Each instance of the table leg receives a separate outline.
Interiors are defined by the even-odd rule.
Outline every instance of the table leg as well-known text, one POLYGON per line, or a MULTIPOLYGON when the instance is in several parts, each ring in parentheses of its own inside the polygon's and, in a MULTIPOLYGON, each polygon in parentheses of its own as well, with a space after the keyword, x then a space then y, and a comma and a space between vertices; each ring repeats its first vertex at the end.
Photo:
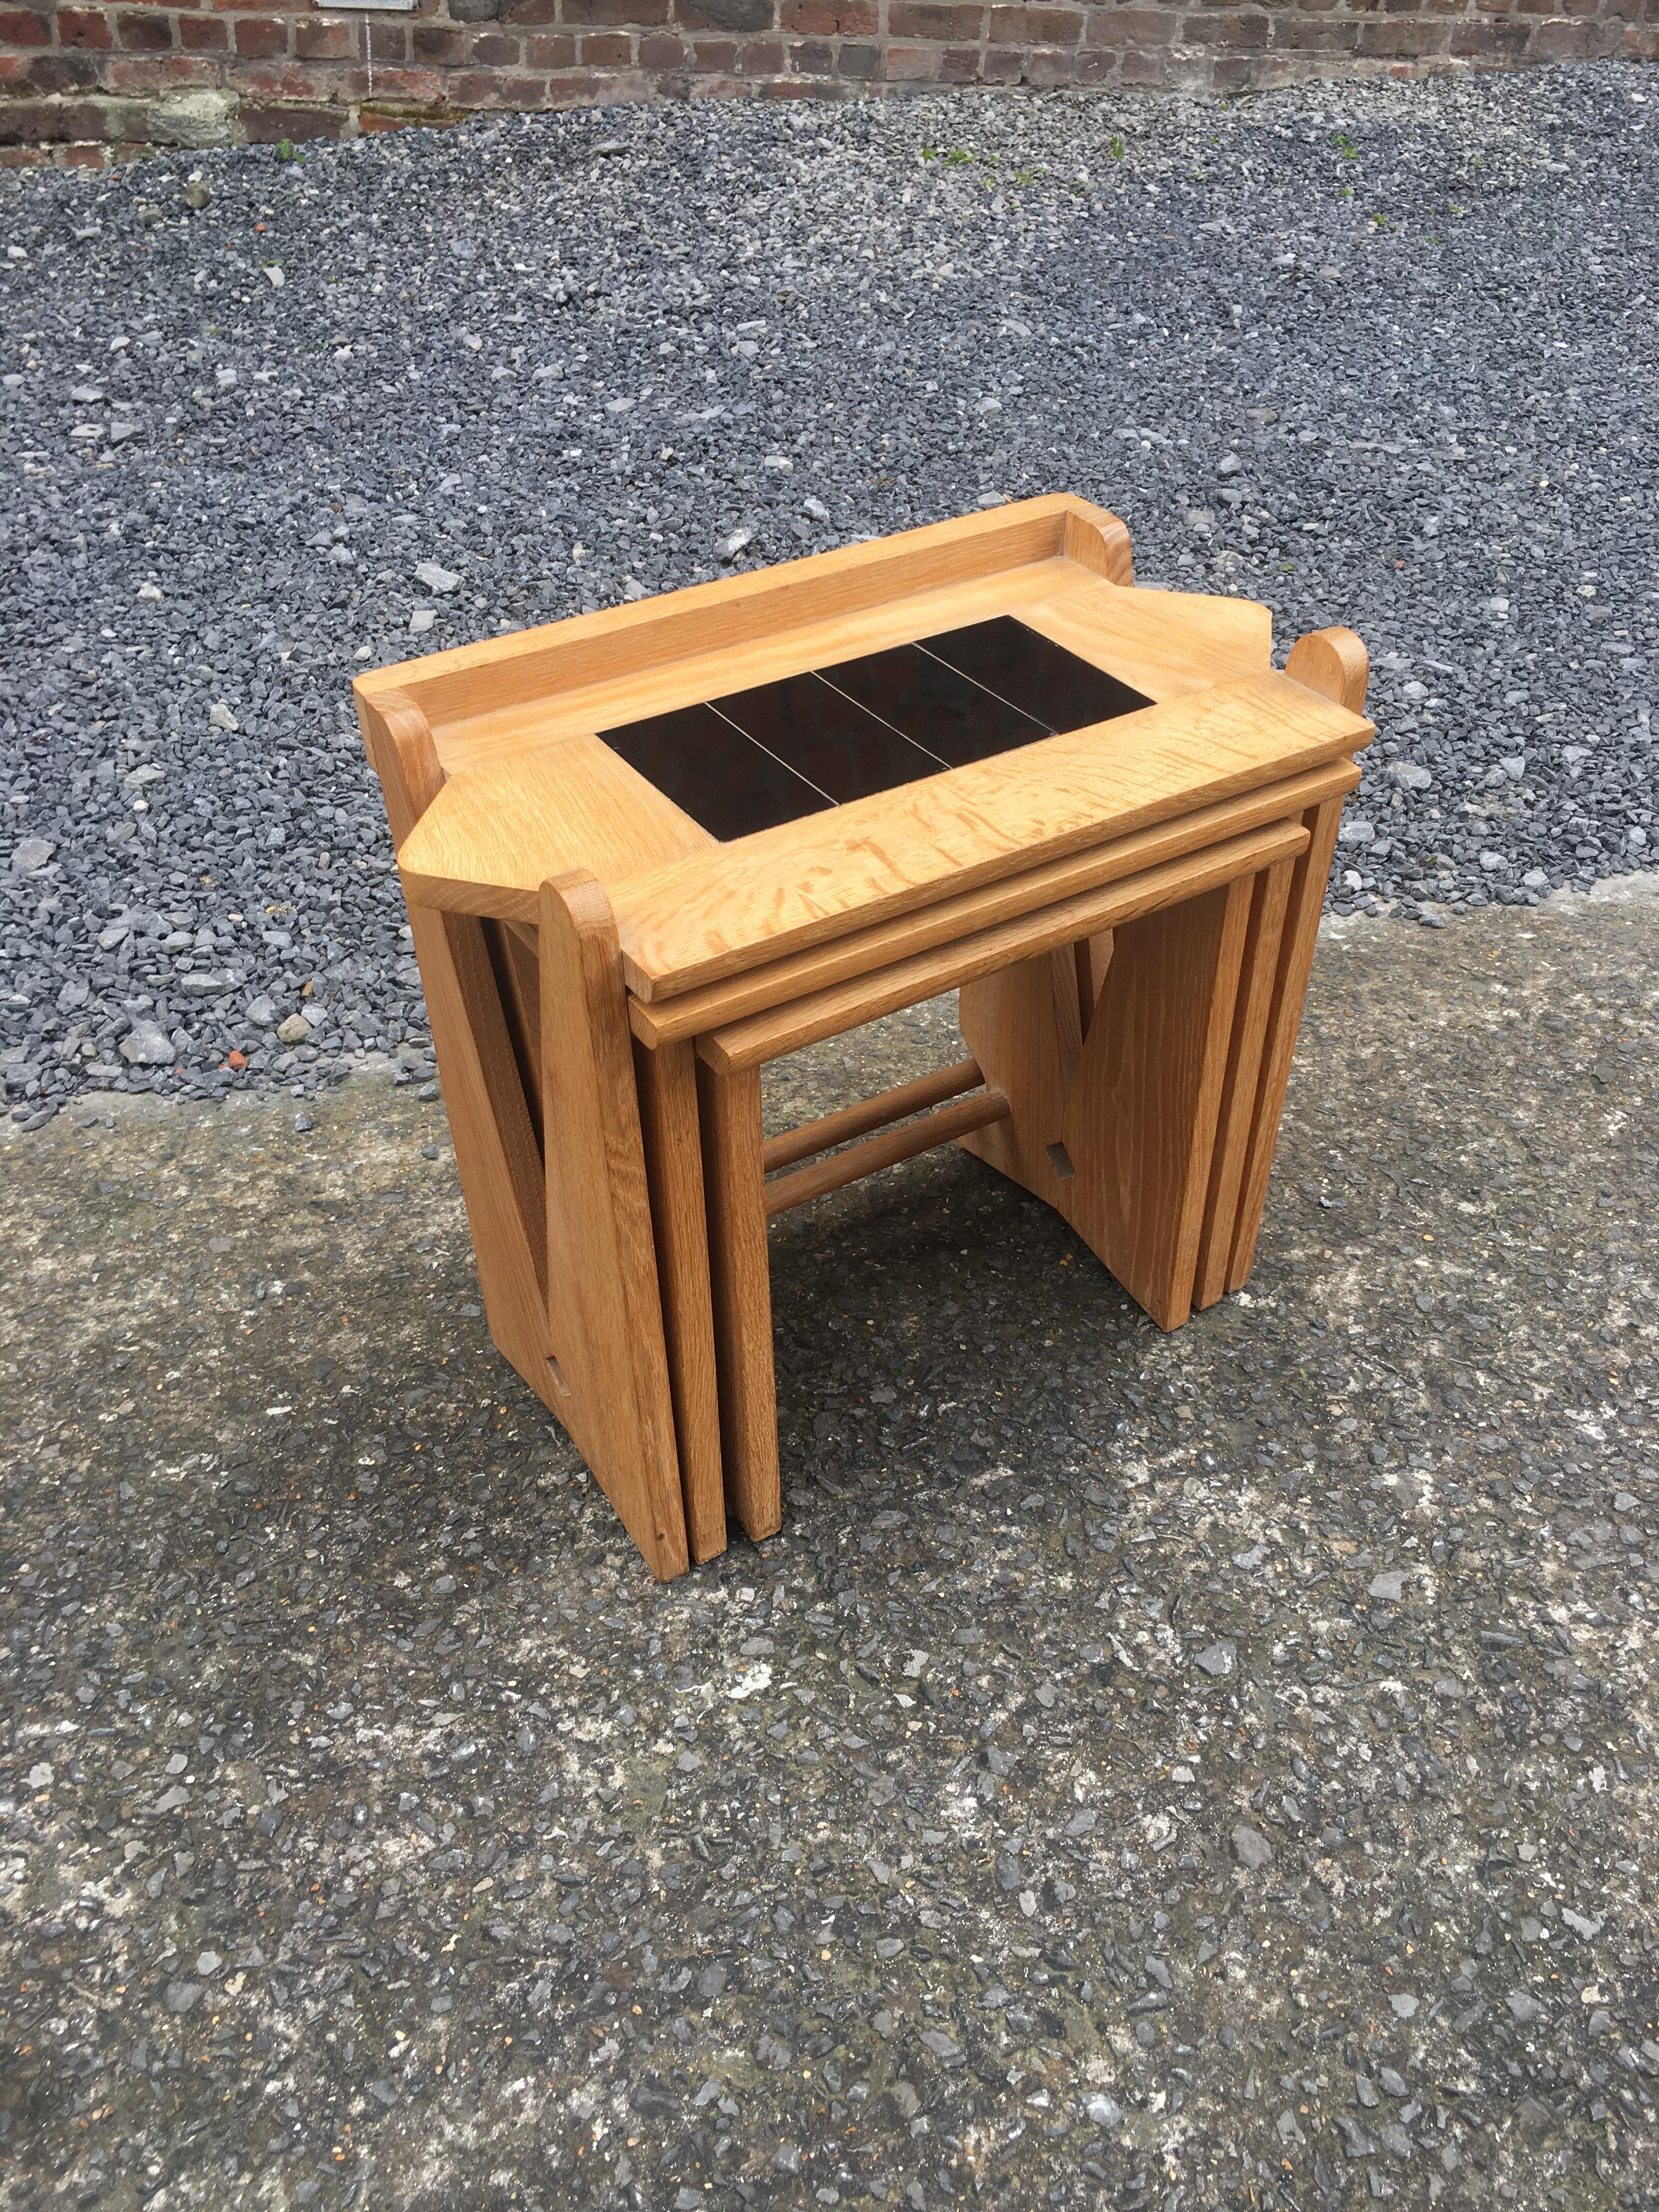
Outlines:
POLYGON ((1200 1310, 1215 1304, 1225 1291, 1234 1229, 1254 1133, 1258 1085, 1294 865, 1287 861, 1258 874, 1254 883, 1231 1041, 1220 1108, 1194 1285, 1194 1303, 1200 1310))
POLYGON ((720 1441, 727 1501, 747 1534, 754 1540, 776 1532, 781 1522, 773 1335, 767 1246, 760 1070, 757 1067, 723 1074, 700 1059, 696 1068, 708 1230, 708 1240, 719 1382, 720 1441))
POLYGON ((560 1412, 584 1457, 653 1571, 664 1579, 685 1570, 688 1556, 671 1389, 619 946, 608 902, 593 878, 570 875, 542 885, 538 937, 549 1313, 554 1354, 569 1398, 560 1412))
POLYGON ((1243 1171, 1225 1281, 1228 1291, 1237 1291, 1249 1281, 1265 1204, 1270 1173, 1343 805, 1340 797, 1309 811, 1303 818, 1311 835, 1308 850, 1294 863, 1262 1054, 1248 1154, 1243 1171))
POLYGON ((1189 1316, 1217 1126, 1233 1030, 1239 975, 1251 904, 1253 878, 1236 882, 1118 928, 1098 1002, 1066 1103, 1060 1135, 1073 1175, 1060 1186, 1059 1206, 1121 1283, 1164 1329, 1179 1328, 1189 1316))
POLYGON ((650 1049, 635 1042, 634 1051, 689 1550, 693 1563, 705 1562, 726 1549, 726 1539, 717 1373, 694 1044, 689 1040, 650 1049))

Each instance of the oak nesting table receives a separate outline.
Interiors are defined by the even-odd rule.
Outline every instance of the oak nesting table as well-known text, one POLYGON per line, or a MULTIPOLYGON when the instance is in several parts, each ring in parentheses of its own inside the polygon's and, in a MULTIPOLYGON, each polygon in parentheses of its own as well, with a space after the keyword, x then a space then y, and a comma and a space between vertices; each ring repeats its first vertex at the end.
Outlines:
POLYGON ((357 712, 390 816, 493 1341, 566 1427, 654 1573, 667 1578, 725 1547, 728 1509, 754 1539, 781 1523, 766 1231, 771 1215, 951 1139, 1050 1203, 1163 1328, 1248 1280, 1340 811, 1365 744, 1366 651, 1349 630, 1311 633, 1273 670, 1269 611, 1244 599, 1134 589, 1127 530, 1106 510, 1056 495, 392 666, 356 679, 357 712), (759 1072, 768 1060, 954 988, 969 1060, 793 1131, 763 1136, 759 1072))

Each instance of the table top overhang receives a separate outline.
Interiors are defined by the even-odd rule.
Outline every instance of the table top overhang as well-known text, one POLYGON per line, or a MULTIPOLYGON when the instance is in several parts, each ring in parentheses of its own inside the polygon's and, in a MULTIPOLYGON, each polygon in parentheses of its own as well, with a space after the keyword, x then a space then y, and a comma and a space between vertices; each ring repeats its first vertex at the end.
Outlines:
POLYGON ((1246 599, 1135 589, 1127 580, 1127 540, 1114 516, 1059 495, 403 664, 358 678, 360 699, 381 712, 411 702, 430 725, 447 781, 399 849, 400 872, 410 903, 533 923, 542 881, 579 869, 595 875, 612 902, 629 988, 643 1000, 667 998, 844 933, 1351 756, 1373 736, 1370 723, 1272 668, 1270 611, 1246 599), (600 738, 599 732, 1006 614, 1149 699, 1147 706, 720 843, 600 738))

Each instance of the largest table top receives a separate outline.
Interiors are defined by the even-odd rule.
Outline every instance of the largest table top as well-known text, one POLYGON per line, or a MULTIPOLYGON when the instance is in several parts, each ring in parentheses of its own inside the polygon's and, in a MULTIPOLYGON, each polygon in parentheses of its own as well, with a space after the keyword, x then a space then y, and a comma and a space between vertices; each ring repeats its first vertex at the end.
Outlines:
POLYGON ((1124 526, 1089 502, 1059 494, 388 667, 356 679, 362 700, 382 714, 412 704, 429 724, 447 780, 399 849, 400 872, 410 903, 533 924, 542 882, 578 870, 595 876, 612 904, 629 988, 642 1000, 666 999, 853 931, 1350 756, 1374 734, 1370 722, 1273 669, 1270 611, 1247 599, 1134 588, 1124 526), (598 734, 1008 616, 1145 697, 1145 707, 969 761, 722 842, 598 734))

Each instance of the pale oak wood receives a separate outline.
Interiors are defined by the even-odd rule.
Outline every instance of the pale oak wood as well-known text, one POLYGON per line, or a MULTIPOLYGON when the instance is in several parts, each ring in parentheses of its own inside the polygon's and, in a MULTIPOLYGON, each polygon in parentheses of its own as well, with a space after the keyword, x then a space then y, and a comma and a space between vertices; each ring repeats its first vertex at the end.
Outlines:
MULTIPOLYGON (((1310 833, 1310 848, 1293 869, 1259 1076, 1256 1099, 1225 1276, 1225 1289, 1238 1291, 1249 1281, 1265 1206, 1273 1160, 1340 818, 1341 803, 1334 799, 1309 810, 1304 819, 1310 833)), ((1298 639, 1287 659, 1286 675, 1356 714, 1364 713, 1370 659, 1364 643, 1351 629, 1333 626, 1298 639)))
POLYGON ((390 666, 357 678, 357 694, 373 702, 389 691, 404 692, 423 711, 442 751, 447 730, 606 680, 624 667, 644 672, 700 653, 736 655, 784 630, 863 614, 891 602, 1056 557, 1128 580, 1127 533, 1118 517, 1072 495, 1060 493, 926 527, 390 666), (1091 538, 1096 542, 1085 562, 1078 557, 1091 538))
POLYGON ((1154 910, 1199 896, 1214 884, 1294 855, 1305 843, 1306 831, 1298 823, 1281 823, 1224 842, 1121 883, 1112 884, 698 1037, 699 1058, 722 1073, 754 1066, 927 997, 1154 910))
POLYGON ((720 1401, 720 1436, 726 1503, 752 1540, 775 1533, 781 1522, 771 1304, 767 1243, 759 1066, 724 1076, 699 1060, 697 1073, 720 1401))
POLYGON ((630 999, 630 1017, 636 1036, 653 1046, 711 1030, 1021 915, 1267 823, 1298 816, 1326 798, 1347 793, 1359 781, 1359 770, 1346 762, 1267 785, 1219 805, 1202 807, 1131 836, 1120 838, 874 926, 674 998, 648 1002, 630 999))
POLYGON ((1268 1016, 1248 1153, 1243 1176, 1226 1281, 1228 1291, 1241 1290, 1249 1280, 1265 1205, 1271 1169, 1342 810, 1340 800, 1333 799, 1304 817, 1310 836, 1308 848, 1294 866, 1273 992, 1268 1016))
POLYGON ((960 1026, 991 1085, 1006 1091, 1012 1110, 1008 1122, 964 1140, 968 1148, 1053 1205, 1160 1328, 1175 1329, 1188 1317, 1251 893, 1251 877, 1246 875, 1118 929, 1099 1002, 1070 1076, 1064 1068, 1064 1018, 1042 963, 1033 960, 988 977, 961 994, 960 1026))
POLYGON ((476 896, 486 885, 511 885, 515 892, 512 920, 533 922, 541 880, 580 867, 604 884, 690 855, 719 849, 716 841, 596 737, 572 737, 533 755, 485 769, 468 769, 453 774, 399 856, 408 902, 471 912, 502 914, 501 900, 476 896))
MULTIPOLYGON (((471 917, 411 912, 410 926, 451 1129, 491 1340, 544 1401, 557 1411, 559 1394, 551 1372, 544 1301, 545 1246, 541 1218, 542 1165, 536 1133, 495 981, 482 924, 471 917)), ((404 842, 442 787, 442 772, 423 716, 407 697, 388 693, 376 707, 358 700, 365 747, 380 780, 394 844, 404 842)))
POLYGON ((636 1045, 634 1054, 671 1383, 688 1548, 692 1563, 703 1563, 726 1548, 726 1529, 720 1430, 720 1408, 694 1050, 684 1042, 652 1053, 636 1045))
POLYGON ((1011 1111, 1007 1098, 997 1091, 985 1091, 921 1115, 918 1119, 778 1177, 766 1187, 766 1209, 769 1218, 991 1124, 1006 1119, 1011 1111))
POLYGON ((615 927, 602 890, 592 878, 572 874, 542 886, 539 933, 549 1322, 554 1355, 571 1395, 561 1412, 583 1456, 653 1571, 664 1580, 685 1570, 688 1549, 646 1170, 615 927))
POLYGON ((1369 676, 1369 653, 1363 641, 1352 630, 1339 625, 1308 634, 1293 644, 1286 662, 1285 675, 1357 714, 1364 713, 1369 676))
POLYGON ((1294 865, 1287 862, 1264 872, 1255 878, 1237 994, 1237 1006, 1223 1091, 1194 1279, 1193 1304, 1200 1310, 1215 1303, 1224 1292, 1240 1192, 1248 1165, 1258 1099, 1258 1083, 1294 865))
POLYGON ((827 811, 638 875, 614 886, 613 897, 629 988, 647 1000, 701 985, 1281 780, 1351 756, 1372 736, 1371 726, 1273 671, 1144 710, 1103 726, 1058 737, 827 811))
POLYGON ((766 1139, 763 1152, 763 1167, 769 1173, 792 1165, 979 1086, 982 1078, 975 1062, 968 1059, 766 1139))

